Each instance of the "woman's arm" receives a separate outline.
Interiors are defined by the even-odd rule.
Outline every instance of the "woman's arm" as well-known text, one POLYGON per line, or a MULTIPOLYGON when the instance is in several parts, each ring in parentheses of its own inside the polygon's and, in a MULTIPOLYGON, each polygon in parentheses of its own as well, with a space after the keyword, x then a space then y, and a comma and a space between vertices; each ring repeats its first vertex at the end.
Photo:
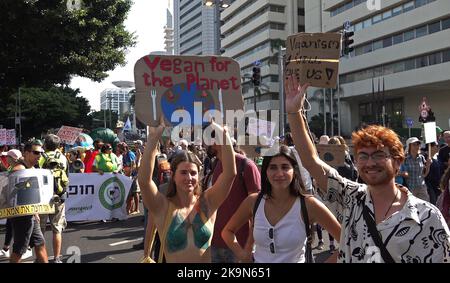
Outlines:
POLYGON ((305 200, 308 212, 310 223, 317 223, 324 228, 339 242, 340 240, 341 228, 340 224, 336 218, 332 213, 322 202, 318 201, 315 197, 311 196, 306 196, 305 200))
POLYGON ((223 171, 222 172, 212 187, 205 191, 205 197, 209 205, 211 211, 216 211, 219 207, 227 197, 231 188, 232 184, 237 173, 235 161, 235 154, 232 145, 231 139, 229 133, 223 127, 219 125, 212 121, 212 126, 215 131, 216 139, 224 145, 221 145, 222 159, 221 157, 223 171), (223 137, 222 139, 218 138, 221 136, 223 137))
POLYGON ((165 207, 167 207, 167 199, 164 195, 159 192, 155 183, 153 182, 152 177, 154 169, 154 161, 156 157, 157 152, 157 148, 158 142, 161 136, 164 129, 164 124, 162 120, 161 123, 158 127, 147 127, 149 128, 147 139, 148 139, 148 143, 144 151, 138 173, 138 180, 144 204, 154 216, 166 212, 165 207))
MULTIPOLYGON (((244 225, 246 225, 252 219, 253 215, 253 207, 258 196, 258 192, 250 195, 244 200, 231 218, 223 229, 221 235, 224 241, 227 245, 233 252, 238 259, 242 262, 252 262, 252 249, 254 240, 248 240, 245 248, 242 248, 238 242, 236 236, 237 231, 244 225)), ((253 239, 252 233, 254 233, 250 228, 249 233, 249 238, 253 239)))
POLYGON ((327 181, 328 177, 327 174, 331 169, 331 167, 321 160, 317 154, 315 147, 310 138, 305 121, 302 116, 304 101, 308 84, 302 86, 298 84, 295 78, 291 77, 286 80, 285 86, 286 100, 286 111, 288 115, 289 124, 291 125, 291 132, 292 138, 297 149, 303 165, 310 173, 310 174, 316 181, 319 188, 325 192, 327 191, 327 181))

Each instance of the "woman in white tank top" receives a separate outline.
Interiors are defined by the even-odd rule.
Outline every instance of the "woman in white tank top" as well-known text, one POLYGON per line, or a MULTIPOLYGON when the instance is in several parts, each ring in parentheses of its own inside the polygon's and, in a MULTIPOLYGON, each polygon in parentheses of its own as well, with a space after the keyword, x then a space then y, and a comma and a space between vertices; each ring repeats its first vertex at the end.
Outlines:
POLYGON ((298 166, 292 149, 286 146, 281 146, 278 154, 264 157, 261 173, 261 192, 263 196, 256 210, 255 216, 253 213, 258 194, 249 195, 229 221, 222 231, 223 239, 241 262, 257 262, 272 263, 279 262, 292 263, 305 262, 306 231, 301 210, 300 194, 304 195, 310 223, 318 223, 322 226, 334 237, 339 240, 340 236, 340 224, 330 211, 319 201, 312 196, 305 194, 305 187, 302 181, 298 166), (253 233, 247 242, 246 247, 241 247, 237 241, 235 234, 246 223, 253 221, 253 233), (252 253, 253 243, 256 250, 252 253))

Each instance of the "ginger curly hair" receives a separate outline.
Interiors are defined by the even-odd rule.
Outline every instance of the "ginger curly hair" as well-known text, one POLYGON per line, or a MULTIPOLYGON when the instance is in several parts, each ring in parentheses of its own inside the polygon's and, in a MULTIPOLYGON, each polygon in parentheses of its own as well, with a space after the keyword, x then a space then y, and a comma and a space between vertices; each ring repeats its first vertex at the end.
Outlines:
POLYGON ((398 161, 403 162, 405 158, 405 153, 401 142, 397 134, 392 130, 388 128, 382 126, 376 125, 370 125, 362 129, 357 131, 352 134, 352 142, 354 146, 354 151, 355 155, 361 147, 376 147, 377 149, 381 149, 385 147, 389 148, 389 152, 392 157, 398 161))

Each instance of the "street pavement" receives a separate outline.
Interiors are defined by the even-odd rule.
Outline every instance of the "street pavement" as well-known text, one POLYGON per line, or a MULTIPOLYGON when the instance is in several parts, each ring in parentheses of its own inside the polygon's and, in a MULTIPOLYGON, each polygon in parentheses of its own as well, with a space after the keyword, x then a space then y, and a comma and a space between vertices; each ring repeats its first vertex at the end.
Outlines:
MULTIPOLYGON (((63 242, 62 246, 63 262, 74 263, 137 263, 142 256, 143 250, 134 250, 132 246, 141 242, 143 237, 143 213, 139 214, 130 216, 127 220, 111 222, 93 221, 95 222, 71 222, 63 233, 63 242)), ((329 245, 327 232, 324 232, 324 250, 317 250, 317 235, 315 234, 313 245, 313 253, 316 262, 324 262, 331 254, 329 251, 329 245)), ((45 234, 49 262, 53 262, 52 241, 52 234, 50 226, 47 226, 47 230, 45 234)), ((0 226, 0 247, 3 247, 5 232, 5 226, 0 226)), ((24 260, 25 263, 32 263, 35 258, 33 249, 33 256, 24 260)), ((4 258, 0 258, 0 263, 7 263, 8 259, 4 258)))

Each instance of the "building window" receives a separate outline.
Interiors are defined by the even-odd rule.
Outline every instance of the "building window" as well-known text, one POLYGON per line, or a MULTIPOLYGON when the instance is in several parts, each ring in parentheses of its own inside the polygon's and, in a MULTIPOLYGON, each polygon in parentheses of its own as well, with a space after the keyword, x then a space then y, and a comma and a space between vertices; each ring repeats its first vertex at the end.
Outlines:
POLYGON ((383 20, 390 19, 388 18, 392 17, 392 10, 387 10, 389 11, 384 12, 382 16, 383 20))
POLYGON ((415 69, 415 59, 408 59, 410 60, 406 60, 404 63, 405 67, 404 66, 405 70, 406 71, 410 70, 415 69))
POLYGON ((428 25, 428 33, 431 34, 437 32, 439 32, 441 28, 440 27, 440 21, 433 23, 428 25))
POLYGON ((450 62, 450 50, 445 50, 447 51, 443 51, 443 62, 450 62))
POLYGON ((427 27, 426 25, 421 27, 420 27, 416 29, 416 38, 417 38, 427 35, 427 27))
POLYGON ((427 0, 415 0, 415 8, 418 8, 419 7, 427 4, 427 0))
POLYGON ((394 35, 393 38, 393 42, 394 46, 396 44, 402 43, 403 41, 403 33, 399 33, 401 34, 394 35))
POLYGON ((298 8, 297 15, 302 16, 304 16, 305 15, 304 10, 303 8, 298 8))
POLYGON ((419 68, 428 66, 428 56, 423 56, 416 58, 416 67, 419 68))
POLYGON ((404 32, 404 40, 405 42, 410 40, 414 39, 414 30, 410 30, 412 31, 408 31, 404 32))
POLYGON ((382 21, 382 14, 377 14, 379 15, 375 15, 372 19, 372 23, 375 24, 382 21))
POLYGON ((449 29, 450 27, 450 17, 449 19, 443 20, 442 23, 442 30, 449 29))
POLYGON ((383 42, 384 41, 381 40, 373 42, 373 51, 375 51, 375 50, 383 48, 383 42))
POLYGON ((409 1, 411 2, 408 2, 404 4, 403 5, 403 11, 404 13, 413 9, 414 9, 414 1, 409 1))
POLYGON ((392 9, 392 16, 396 16, 402 13, 402 6, 399 6, 392 9))
POLYGON ((441 59, 442 54, 443 53, 440 52, 436 53, 429 55, 429 65, 433 65, 442 63, 442 57, 441 59))
POLYGON ((388 37, 388 38, 383 39, 383 48, 385 48, 391 46, 392 46, 392 37, 388 37))

